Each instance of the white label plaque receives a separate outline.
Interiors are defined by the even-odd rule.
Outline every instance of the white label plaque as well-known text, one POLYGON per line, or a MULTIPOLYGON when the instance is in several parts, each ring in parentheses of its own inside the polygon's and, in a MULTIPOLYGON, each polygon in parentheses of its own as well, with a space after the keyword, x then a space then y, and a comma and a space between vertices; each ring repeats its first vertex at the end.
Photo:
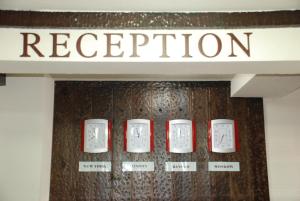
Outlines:
POLYGON ((149 172, 150 171, 154 171, 154 162, 123 162, 122 165, 122 171, 124 172, 141 171, 149 172))
POLYGON ((208 165, 208 170, 211 171, 224 171, 235 172, 239 172, 240 170, 240 163, 238 162, 225 162, 219 161, 221 162, 209 162, 208 165))
POLYGON ((196 162, 166 162, 165 165, 165 171, 168 172, 192 172, 197 171, 196 162))
POLYGON ((79 164, 79 172, 110 172, 111 170, 111 162, 102 162, 86 161, 80 161, 79 164))

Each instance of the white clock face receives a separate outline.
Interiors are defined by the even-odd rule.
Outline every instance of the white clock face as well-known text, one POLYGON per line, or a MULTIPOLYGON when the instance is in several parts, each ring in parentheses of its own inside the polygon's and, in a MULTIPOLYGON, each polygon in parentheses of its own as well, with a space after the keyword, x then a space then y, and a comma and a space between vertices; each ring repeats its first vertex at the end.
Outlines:
POLYGON ((93 153, 97 153, 104 152, 108 151, 108 132, 107 121, 105 120, 90 119, 85 121, 85 131, 84 150, 86 152, 93 153))
POLYGON ((105 124, 88 124, 87 127, 87 148, 90 149, 96 149, 99 147, 105 147, 105 141, 100 139, 101 138, 105 138, 105 124))
POLYGON ((235 146, 234 129, 233 122, 228 122, 229 120, 222 122, 222 120, 217 120, 220 122, 216 122, 212 124, 212 142, 213 148, 212 146, 212 151, 217 152, 223 153, 234 152, 235 150, 235 146))
POLYGON ((170 123, 169 143, 170 146, 169 149, 170 152, 179 153, 185 153, 192 152, 193 150, 193 142, 192 125, 192 121, 188 120, 171 120, 170 123))
POLYGON ((233 146, 233 138, 232 134, 233 132, 233 128, 232 124, 227 124, 217 123, 219 124, 215 124, 213 128, 214 130, 214 144, 216 148, 232 148, 233 146))
POLYGON ((127 151, 130 152, 134 152, 138 153, 145 152, 150 152, 150 120, 146 120, 139 119, 135 120, 130 120, 128 121, 127 130, 127 151))

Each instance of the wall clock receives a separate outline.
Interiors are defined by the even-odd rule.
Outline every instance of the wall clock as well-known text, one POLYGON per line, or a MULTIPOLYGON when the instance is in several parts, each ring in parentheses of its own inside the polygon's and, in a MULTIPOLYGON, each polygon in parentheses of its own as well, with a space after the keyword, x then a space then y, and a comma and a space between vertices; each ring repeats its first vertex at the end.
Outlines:
POLYGON ((86 119, 88 120, 83 120, 81 123, 81 149, 83 152, 92 153, 100 153, 109 151, 111 148, 111 130, 112 126, 111 122, 105 119, 86 119))
POLYGON ((167 121, 166 126, 166 149, 168 152, 177 153, 187 153, 194 152, 196 148, 196 135, 195 122, 190 120, 178 119, 174 120, 167 121))
POLYGON ((154 150, 154 125, 152 120, 144 119, 132 119, 126 121, 124 127, 124 151, 136 153, 140 153, 151 152, 154 150))
POLYGON ((209 151, 220 153, 231 153, 239 150, 238 134, 236 122, 234 120, 226 119, 216 119, 210 121, 208 127, 208 145, 209 151))

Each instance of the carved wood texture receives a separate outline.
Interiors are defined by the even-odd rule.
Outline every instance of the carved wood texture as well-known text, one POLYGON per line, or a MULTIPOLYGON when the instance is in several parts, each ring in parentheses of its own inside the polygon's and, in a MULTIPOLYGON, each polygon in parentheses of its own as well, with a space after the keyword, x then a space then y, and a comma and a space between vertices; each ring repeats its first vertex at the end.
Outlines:
POLYGON ((104 201, 108 200, 165 201, 169 200, 196 201, 269 201, 269 196, 265 144, 263 109, 262 99, 254 98, 230 98, 230 88, 228 82, 56 82, 55 93, 55 106, 50 201, 104 201), (113 152, 97 154, 80 153, 80 120, 85 118, 103 118, 113 120, 113 152), (232 118, 238 121, 241 149, 239 153, 225 154, 208 153, 207 148, 207 125, 209 120, 216 118, 232 118), (197 127, 197 149, 195 153, 189 154, 167 154, 165 150, 165 120, 178 118, 195 119, 197 127), (123 121, 132 118, 154 119, 155 139, 155 152, 142 154, 124 153, 123 148, 123 121), (112 161, 112 173, 82 173, 78 171, 79 161, 112 161), (196 161, 198 171, 191 173, 165 173, 165 165, 166 161, 196 161), (155 172, 122 172, 121 161, 155 161, 155 172), (241 171, 233 173, 223 172, 207 172, 208 161, 240 161, 241 171))

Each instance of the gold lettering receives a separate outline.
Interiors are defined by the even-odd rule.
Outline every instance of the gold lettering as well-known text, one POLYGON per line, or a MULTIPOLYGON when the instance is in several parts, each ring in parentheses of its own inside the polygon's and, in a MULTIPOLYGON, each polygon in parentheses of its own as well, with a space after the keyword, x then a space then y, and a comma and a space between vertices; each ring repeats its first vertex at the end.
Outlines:
POLYGON ((44 57, 44 56, 41 52, 36 46, 40 41, 40 36, 38 34, 34 33, 21 33, 23 36, 23 51, 22 55, 19 56, 22 57, 31 57, 28 52, 29 47, 31 47, 32 50, 40 57, 44 57), (33 36, 35 37, 33 42, 29 43, 29 35, 33 36))
POLYGON ((78 39, 76 44, 77 52, 83 57, 87 58, 91 58, 97 56, 97 51, 96 51, 91 55, 89 55, 89 56, 83 53, 82 48, 82 41, 83 37, 87 36, 88 35, 93 36, 97 41, 97 35, 92 33, 84 33, 86 34, 82 34, 78 39))
POLYGON ((192 57, 189 52, 190 47, 189 46, 189 37, 193 34, 181 34, 184 36, 185 42, 185 55, 182 57, 187 58, 188 58, 192 57))
POLYGON ((154 40, 157 36, 161 36, 162 38, 162 56, 161 54, 160 58, 169 58, 168 54, 167 53, 167 37, 170 36, 174 38, 175 40, 176 38, 175 34, 154 34, 153 37, 154 40))
POLYGON ((65 37, 70 38, 70 34, 68 33, 50 33, 50 35, 52 35, 53 40, 52 51, 52 55, 49 56, 52 57, 69 57, 70 55, 70 51, 69 51, 63 55, 58 55, 58 47, 61 46, 65 48, 66 50, 67 48, 67 40, 63 41, 65 42, 59 43, 58 42, 58 36, 67 36, 65 37))
POLYGON ((216 57, 221 51, 222 47, 222 43, 220 38, 215 34, 211 33, 207 33, 203 35, 200 39, 198 45, 199 50, 203 56, 210 58, 216 57), (204 50, 203 47, 203 41, 206 36, 210 36, 209 35, 213 36, 216 40, 217 44, 217 50, 215 54, 213 55, 207 55, 204 50))
POLYGON ((141 57, 138 54, 137 48, 138 50, 137 46, 142 47, 140 46, 144 46, 149 42, 149 38, 146 34, 136 33, 133 33, 129 35, 132 35, 133 45, 133 51, 131 56, 129 57, 141 57), (138 36, 142 36, 143 38, 143 42, 141 44, 137 44, 137 38, 138 36))
POLYGON ((112 51, 112 46, 117 46, 115 47, 121 48, 121 46, 120 39, 118 42, 114 43, 112 43, 112 36, 117 36, 121 37, 122 40, 123 38, 123 34, 121 33, 104 33, 105 36, 106 34, 107 40, 107 52, 105 56, 103 57, 123 57, 124 53, 124 51, 123 51, 117 55, 112 55, 111 49, 112 51))
POLYGON ((230 53, 229 57, 237 57, 236 53, 235 55, 234 52, 234 47, 233 42, 234 42, 245 52, 248 57, 250 57, 250 43, 249 38, 252 33, 253 32, 247 32, 243 33, 247 36, 247 48, 243 45, 239 39, 232 33, 226 33, 230 36, 231 40, 231 55, 230 53))

